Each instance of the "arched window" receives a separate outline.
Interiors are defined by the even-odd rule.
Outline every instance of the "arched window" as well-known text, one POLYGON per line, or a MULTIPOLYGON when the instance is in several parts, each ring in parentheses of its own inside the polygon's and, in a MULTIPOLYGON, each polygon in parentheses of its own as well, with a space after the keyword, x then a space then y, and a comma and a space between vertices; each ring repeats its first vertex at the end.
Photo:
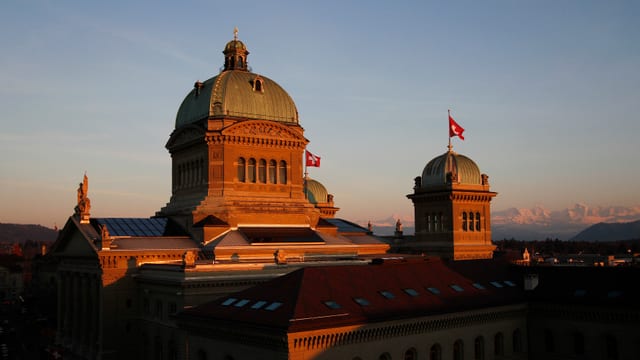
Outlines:
POLYGON ((379 360, 392 360, 392 358, 390 354, 386 352, 384 353, 379 356, 379 360))
POLYGON ((479 336, 475 338, 474 345, 474 359, 477 360, 483 360, 485 351, 484 348, 484 338, 481 336, 479 336))
POLYGON ((468 227, 467 226, 467 214, 468 213, 464 212, 462 214, 462 229, 463 231, 467 231, 468 227))
POLYGON ((280 184, 286 184, 287 182, 287 165, 286 161, 283 160, 279 162, 279 167, 278 172, 279 170, 278 180, 280 184))
POLYGON ((462 340, 458 339, 454 344, 453 349, 453 359, 456 360, 463 360, 464 358, 464 345, 462 340))
POLYGON ((277 164, 275 160, 270 160, 268 169, 269 183, 274 184, 276 184, 277 176, 277 164))
POLYGON ((619 358, 618 351, 618 347, 616 338, 612 335, 609 334, 605 336, 605 355, 606 355, 605 359, 608 360, 618 360, 619 358))
POLYGON ((207 354, 205 350, 201 349, 199 349, 197 353, 197 360, 208 360, 207 354))
POLYGON ((445 230, 444 217, 442 212, 440 212, 438 216, 439 216, 440 230, 440 231, 444 231, 445 230))
POLYGON ((406 351, 404 355, 404 360, 417 360, 417 352, 415 348, 411 348, 406 351))
POLYGON ((476 212, 476 217, 475 215, 476 221, 475 225, 476 231, 480 231, 481 227, 480 218, 480 213, 478 212, 476 212))
POLYGON ((503 333, 499 332, 495 334, 494 339, 494 355, 499 356, 505 355, 504 354, 504 338, 503 333))
POLYGON ((425 222, 426 230, 427 232, 431 232, 431 217, 430 213, 427 213, 425 218, 425 222))
POLYGON ((523 352, 522 334, 520 330, 521 329, 517 329, 513 331, 512 338, 512 349, 514 353, 519 353, 523 352))
POLYGON ((555 350, 555 344, 553 336, 553 334, 550 329, 546 329, 544 330, 544 334, 545 348, 546 352, 554 352, 555 350))
POLYGON ((175 341, 171 340, 168 344, 168 359, 171 360, 178 360, 178 353, 175 341))
POLYGON ((266 160, 264 159, 260 159, 258 165, 258 174, 259 182, 262 183, 266 183, 266 160))
POLYGON ((246 162, 244 158, 240 157, 238 160, 237 169, 237 173, 238 181, 241 182, 245 182, 246 180, 246 162))
POLYGON ((252 183, 255 183, 256 181, 256 160, 252 158, 248 160, 248 181, 252 183))
POLYGON ((474 214, 473 212, 469 212, 469 218, 468 225, 469 231, 474 231, 474 214))
POLYGON ((583 355, 585 352, 585 347, 584 336, 583 334, 579 332, 575 332, 573 335, 573 343, 574 353, 577 355, 583 355))
POLYGON ((429 360, 441 360, 442 354, 442 350, 440 344, 435 343, 430 349, 429 358, 429 360))
POLYGON ((433 221, 434 225, 433 227, 435 232, 439 231, 439 218, 438 214, 434 213, 433 214, 433 221))

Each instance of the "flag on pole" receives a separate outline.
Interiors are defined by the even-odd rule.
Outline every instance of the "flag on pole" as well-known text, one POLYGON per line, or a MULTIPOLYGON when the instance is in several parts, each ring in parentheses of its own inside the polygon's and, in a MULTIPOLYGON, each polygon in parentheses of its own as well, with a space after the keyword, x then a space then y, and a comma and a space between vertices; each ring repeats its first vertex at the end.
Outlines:
POLYGON ((463 131, 464 133, 464 128, 463 128, 458 124, 455 121, 449 113, 449 136, 450 138, 456 136, 457 136, 462 140, 464 140, 463 131))
POLYGON ((305 149, 306 166, 315 167, 320 167, 320 162, 321 158, 320 157, 313 154, 306 150, 305 149))

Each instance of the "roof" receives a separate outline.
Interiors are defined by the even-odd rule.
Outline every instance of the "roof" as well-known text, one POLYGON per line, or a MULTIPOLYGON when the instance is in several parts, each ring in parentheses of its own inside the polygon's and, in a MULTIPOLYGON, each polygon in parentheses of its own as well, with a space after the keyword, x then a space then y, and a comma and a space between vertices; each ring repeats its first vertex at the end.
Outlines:
POLYGON ((249 120, 267 120, 298 124, 298 113, 294 102, 287 92, 274 81, 264 76, 247 71, 233 70, 224 71, 202 83, 200 88, 194 88, 183 101, 177 113, 175 127, 177 128, 197 122, 210 117, 234 117, 249 120), (261 81, 261 91, 255 90, 255 81, 261 81))
POLYGON ((328 202, 328 192, 324 185, 318 181, 311 179, 306 179, 305 190, 308 201, 313 204, 324 203, 328 202))
POLYGON ((469 272, 438 260, 421 258, 411 261, 399 258, 376 261, 369 266, 356 265, 307 267, 246 290, 185 311, 181 316, 192 321, 213 322, 219 321, 252 326, 267 326, 285 329, 290 332, 335 326, 351 325, 466 310, 517 303, 525 300, 521 282, 511 276, 506 265, 488 260, 467 262, 474 265, 476 272, 469 272))
POLYGON ((473 160, 465 156, 452 151, 449 151, 432 159, 425 167, 422 174, 422 187, 447 184, 452 181, 447 179, 448 176, 457 176, 457 182, 461 184, 482 185, 482 179, 479 167, 473 160))

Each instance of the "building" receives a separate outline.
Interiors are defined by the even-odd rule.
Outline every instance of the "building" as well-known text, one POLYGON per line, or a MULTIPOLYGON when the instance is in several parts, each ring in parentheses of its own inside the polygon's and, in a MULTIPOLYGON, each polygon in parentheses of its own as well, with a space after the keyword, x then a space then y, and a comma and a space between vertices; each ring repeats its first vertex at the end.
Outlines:
POLYGON ((303 177, 302 157, 307 143, 295 104, 284 89, 268 77, 252 72, 248 64, 249 50, 236 36, 224 46, 224 65, 220 73, 203 82, 196 82, 179 107, 174 128, 166 145, 172 160, 172 194, 168 203, 151 218, 92 218, 88 176, 79 184, 76 210, 66 223, 50 253, 58 260, 58 327, 57 342, 67 353, 86 359, 135 358, 146 351, 147 343, 163 343, 163 354, 180 354, 177 331, 171 315, 183 309, 268 280, 305 266, 352 264, 366 264, 366 259, 387 253, 389 245, 358 225, 335 217, 337 210, 333 197, 319 181, 303 177))
POLYGON ((320 182, 303 176, 303 156, 307 143, 295 104, 289 94, 273 80, 252 71, 248 64, 249 51, 236 33, 223 49, 224 65, 218 74, 203 82, 196 82, 179 107, 174 128, 166 145, 172 160, 172 195, 166 205, 150 218, 92 218, 88 176, 79 184, 76 209, 65 225, 49 254, 57 262, 58 326, 56 343, 67 357, 82 359, 400 359, 553 359, 580 358, 637 359, 638 292, 632 287, 635 272, 575 274, 538 272, 536 267, 516 267, 492 259, 490 201, 497 193, 490 191, 488 178, 471 159, 450 150, 428 162, 409 197, 415 206, 416 237, 402 237, 401 223, 397 227, 398 240, 391 244, 352 222, 338 218, 334 198, 320 182), (586 276, 589 281, 579 285, 570 281, 573 276, 586 276), (409 255, 389 254, 390 247, 409 255), (625 281, 608 281, 612 276, 625 281))

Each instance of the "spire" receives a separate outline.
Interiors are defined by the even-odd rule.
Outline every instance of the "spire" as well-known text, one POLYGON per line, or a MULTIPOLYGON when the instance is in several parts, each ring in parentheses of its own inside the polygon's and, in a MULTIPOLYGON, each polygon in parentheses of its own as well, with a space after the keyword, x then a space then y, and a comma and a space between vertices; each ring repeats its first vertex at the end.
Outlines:
POLYGON ((238 29, 239 28, 235 27, 233 40, 229 41, 226 45, 223 54, 225 55, 225 59, 224 70, 237 70, 248 71, 247 57, 249 53, 246 47, 242 41, 238 40, 238 29))

